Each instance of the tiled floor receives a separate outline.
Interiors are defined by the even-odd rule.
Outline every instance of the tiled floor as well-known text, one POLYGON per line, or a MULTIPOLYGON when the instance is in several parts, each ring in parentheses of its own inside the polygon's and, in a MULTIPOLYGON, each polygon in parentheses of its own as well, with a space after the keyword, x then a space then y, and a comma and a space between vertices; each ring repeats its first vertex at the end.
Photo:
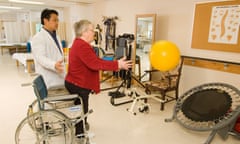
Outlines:
MULTIPOLYGON (((95 137, 90 140, 97 144, 160 144, 158 143, 167 144, 203 144, 210 132, 199 132, 187 130, 187 129, 180 126, 177 122, 165 123, 163 119, 171 117, 174 103, 167 104, 164 111, 159 111, 159 103, 149 99, 149 103, 151 106, 150 113, 147 114, 139 113, 136 116, 126 110, 126 109, 131 107, 131 103, 118 106, 114 106, 110 104, 110 98, 107 91, 104 91, 97 95, 91 95, 90 100, 90 106, 94 111, 89 117, 89 122, 91 126, 90 131, 91 132, 95 133, 95 137)), ((6 53, 0 56, 0 80, 1 84, 0 88, 1 92, 1 101, 0 112, 2 115, 0 119, 1 126, 0 131, 1 138, 0 141, 1 144, 14 144, 14 136, 15 130, 18 124, 26 115, 26 111, 28 106, 35 98, 31 87, 21 87, 22 82, 23 83, 31 82, 32 77, 25 73, 23 67, 21 66, 17 68, 14 60, 6 53)), ((221 139, 217 134, 211 144, 239 144, 240 141, 231 136, 225 141, 221 139)))

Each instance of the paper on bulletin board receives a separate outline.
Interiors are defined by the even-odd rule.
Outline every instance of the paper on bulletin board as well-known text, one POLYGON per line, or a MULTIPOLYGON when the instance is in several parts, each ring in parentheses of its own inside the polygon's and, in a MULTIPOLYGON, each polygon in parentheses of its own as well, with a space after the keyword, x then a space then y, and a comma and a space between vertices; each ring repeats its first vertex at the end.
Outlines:
POLYGON ((240 5, 228 5, 224 6, 216 6, 212 8, 211 18, 210 23, 209 31, 208 42, 213 43, 232 44, 237 44, 238 42, 239 31, 240 21, 240 5))

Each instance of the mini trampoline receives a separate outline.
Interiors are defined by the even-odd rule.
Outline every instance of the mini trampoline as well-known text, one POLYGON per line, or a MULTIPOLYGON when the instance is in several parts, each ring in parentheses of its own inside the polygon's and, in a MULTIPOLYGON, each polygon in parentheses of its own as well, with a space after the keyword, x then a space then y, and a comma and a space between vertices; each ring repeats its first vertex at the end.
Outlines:
POLYGON ((240 91, 236 88, 228 84, 224 83, 208 83, 193 88, 184 93, 177 101, 175 105, 172 118, 168 119, 165 119, 166 123, 175 120, 182 126, 191 130, 198 131, 212 131, 209 136, 205 143, 206 144, 210 144, 216 133, 217 133, 224 139, 226 139, 232 130, 237 119, 240 113, 240 91))

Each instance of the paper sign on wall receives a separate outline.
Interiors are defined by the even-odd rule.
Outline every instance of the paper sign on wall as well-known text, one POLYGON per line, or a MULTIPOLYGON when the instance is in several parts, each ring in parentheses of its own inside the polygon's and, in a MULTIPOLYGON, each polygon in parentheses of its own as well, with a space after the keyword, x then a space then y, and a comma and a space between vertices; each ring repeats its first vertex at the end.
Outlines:
POLYGON ((210 23, 209 31, 208 42, 213 43, 233 44, 237 44, 238 42, 240 19, 240 5, 228 5, 226 6, 216 6, 212 8, 211 18, 210 23))

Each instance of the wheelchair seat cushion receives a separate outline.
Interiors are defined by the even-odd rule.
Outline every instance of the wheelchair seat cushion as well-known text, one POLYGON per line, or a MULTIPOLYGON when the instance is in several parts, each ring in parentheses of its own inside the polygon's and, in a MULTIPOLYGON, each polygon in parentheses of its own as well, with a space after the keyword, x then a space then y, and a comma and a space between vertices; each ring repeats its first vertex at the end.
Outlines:
POLYGON ((182 105, 182 111, 185 116, 194 121, 201 122, 206 121, 213 121, 222 117, 224 117, 225 114, 231 110, 232 100, 231 96, 226 92, 222 90, 216 89, 205 89, 193 94, 184 101, 182 105))

